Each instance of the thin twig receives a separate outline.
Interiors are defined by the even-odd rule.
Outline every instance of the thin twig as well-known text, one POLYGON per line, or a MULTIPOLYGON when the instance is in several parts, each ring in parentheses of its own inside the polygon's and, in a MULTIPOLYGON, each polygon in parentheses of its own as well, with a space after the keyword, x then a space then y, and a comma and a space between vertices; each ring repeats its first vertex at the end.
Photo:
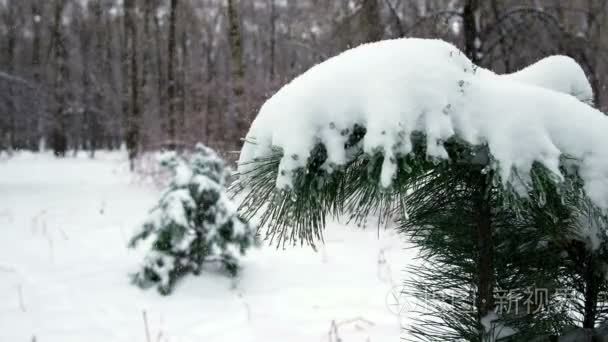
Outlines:
POLYGON ((148 322, 146 310, 143 310, 143 317, 145 332, 146 338, 146 342, 151 342, 149 327, 148 322))
POLYGON ((347 325, 354 324, 355 328, 361 331, 367 329, 364 326, 370 327, 375 326, 375 323, 361 316, 352 319, 346 320, 339 322, 332 320, 329 333, 328 334, 329 342, 341 342, 342 340, 339 334, 339 327, 347 325), (363 325, 359 325, 360 322, 363 325))

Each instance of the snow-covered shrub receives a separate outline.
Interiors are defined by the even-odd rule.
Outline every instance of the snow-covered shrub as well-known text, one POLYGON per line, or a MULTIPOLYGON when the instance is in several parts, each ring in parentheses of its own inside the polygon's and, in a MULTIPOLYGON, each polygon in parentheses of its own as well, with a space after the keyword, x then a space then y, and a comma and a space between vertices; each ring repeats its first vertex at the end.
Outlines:
POLYGON ((189 273, 200 274, 204 263, 210 261, 219 262, 230 275, 235 276, 239 268, 238 257, 256 244, 255 228, 237 214, 237 207, 228 196, 225 188, 229 175, 223 160, 211 149, 199 143, 190 157, 168 152, 160 163, 171 171, 172 179, 157 205, 152 211, 141 229, 131 241, 130 246, 134 247, 143 240, 152 240, 151 249, 146 256, 141 270, 133 275, 133 282, 143 288, 156 285, 162 294, 170 293, 177 280, 189 273))

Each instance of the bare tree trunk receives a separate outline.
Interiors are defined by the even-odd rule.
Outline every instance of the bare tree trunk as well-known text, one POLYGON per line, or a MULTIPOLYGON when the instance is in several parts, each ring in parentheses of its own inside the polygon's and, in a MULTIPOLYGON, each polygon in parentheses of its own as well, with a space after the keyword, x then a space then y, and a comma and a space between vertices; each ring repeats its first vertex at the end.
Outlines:
MULTIPOLYGON (((151 18, 154 14, 153 12, 154 8, 152 0, 145 0, 144 5, 143 30, 143 35, 142 39, 143 43, 142 72, 141 82, 142 98, 142 110, 145 114, 151 106, 153 97, 152 90, 149 86, 151 83, 153 73, 154 73, 152 60, 153 40, 150 27, 151 25, 151 18)), ((144 149, 150 144, 149 140, 150 132, 145 129, 151 130, 150 127, 140 127, 142 131, 141 143, 144 149)))
POLYGON ((92 82, 91 67, 91 58, 90 54, 92 33, 86 31, 84 26, 80 28, 81 40, 81 51, 83 72, 81 72, 82 92, 82 121, 80 126, 82 147, 83 150, 91 150, 91 142, 92 140, 91 135, 92 131, 90 127, 92 114, 91 105, 92 82))
MULTIPOLYGON (((105 50, 103 54, 105 57, 103 65, 103 70, 104 74, 108 77, 112 85, 118 85, 118 81, 114 76, 114 66, 112 62, 114 54, 113 45, 113 38, 112 24, 109 16, 104 16, 103 26, 106 33, 104 41, 105 50)), ((114 139, 114 134, 117 134, 112 126, 108 127, 104 135, 104 144, 106 148, 111 150, 115 148, 114 139)), ((112 112, 116 110, 115 103, 113 102, 108 102, 112 112)))
POLYGON ((32 118, 30 128, 30 141, 29 145, 32 150, 37 150, 40 146, 40 139, 42 135, 42 112, 40 104, 41 102, 40 86, 41 80, 41 56, 40 51, 41 23, 42 17, 39 5, 36 1, 33 1, 31 6, 33 35, 32 40, 32 62, 31 60, 32 75, 35 85, 35 93, 36 97, 35 104, 35 116, 32 118))
MULTIPOLYGON (((182 30, 180 42, 181 48, 181 60, 179 73, 180 77, 180 81, 177 83, 178 95, 177 100, 181 125, 181 136, 183 141, 188 141, 187 137, 188 137, 187 127, 189 127, 186 123, 188 118, 187 113, 187 85, 189 61, 188 55, 189 51, 188 46, 188 38, 186 30, 182 30)), ((187 23, 183 23, 187 28, 187 23)), ((185 17, 182 21, 186 21, 185 17)))
MULTIPOLYGON (((498 33, 500 36, 499 41, 502 57, 501 55, 504 66, 504 73, 511 73, 513 70, 510 58, 508 50, 507 52, 505 37, 506 34, 502 28, 498 28, 499 32, 498 33)), ((498 21, 500 17, 500 12, 498 6, 498 0, 492 0, 491 4, 495 22, 498 21)))
POLYGON ((380 11, 380 7, 377 0, 363 0, 361 11, 362 15, 362 20, 363 28, 365 31, 365 35, 364 42, 373 42, 378 41, 382 39, 384 31, 381 22, 380 11))
POLYGON ((67 52, 64 39, 62 32, 62 23, 65 0, 58 0, 55 2, 52 38, 52 45, 55 71, 53 88, 54 90, 54 100, 55 104, 53 113, 54 117, 51 144, 55 155, 61 157, 65 156, 67 149, 66 121, 67 109, 67 87, 68 83, 67 52))
POLYGON ((269 62, 270 66, 269 67, 269 77, 271 82, 275 79, 275 67, 276 45, 276 25, 277 17, 276 8, 276 4, 275 0, 270 0, 270 48, 269 55, 270 53, 269 62))
POLYGON ((89 154, 91 158, 95 158, 95 153, 101 143, 103 134, 102 133, 103 128, 100 124, 100 117, 104 107, 104 96, 103 87, 101 80, 104 74, 104 63, 107 63, 104 44, 106 43, 103 17, 103 13, 101 5, 101 0, 95 0, 92 4, 93 10, 92 10, 95 21, 94 37, 95 41, 94 52, 95 56, 93 64, 94 68, 91 72, 93 75, 92 89, 93 95, 92 101, 93 109, 89 114, 88 126, 89 144, 89 154))
MULTIPOLYGON (((7 27, 6 48, 6 60, 4 61, 6 69, 9 75, 14 75, 15 71, 15 52, 17 35, 15 5, 17 7, 16 0, 8 0, 7 4, 7 10, 4 19, 7 27)), ((14 99, 14 91, 12 82, 9 82, 7 89, 7 99, 8 121, 6 125, 5 131, 0 139, 4 139, 4 144, 10 153, 14 148, 20 148, 16 144, 16 122, 17 110, 14 99)))
POLYGON ((221 126, 221 116, 215 116, 217 109, 217 101, 216 96, 214 96, 211 90, 216 76, 216 69, 213 57, 213 52, 208 46, 205 50, 205 60, 207 73, 206 78, 206 85, 207 89, 206 94, 206 121, 206 142, 209 146, 211 142, 216 140, 216 136, 221 126))
POLYGON ((234 0, 227 0, 229 31, 229 36, 231 59, 232 89, 234 98, 232 102, 232 110, 235 116, 236 126, 236 135, 234 141, 235 145, 239 146, 239 139, 244 135, 248 125, 248 118, 244 117, 243 104, 245 68, 243 57, 242 35, 241 35, 239 14, 235 6, 234 0))
MULTIPOLYGON (((603 12, 601 8, 606 6, 607 2, 603 0, 603 7, 601 4, 599 9, 594 7, 592 0, 588 0, 586 4, 587 9, 586 10, 587 15, 584 17, 587 40, 592 42, 596 46, 601 46, 602 42, 602 26, 605 22, 606 14, 605 9, 603 12)), ((602 92, 601 86, 598 75, 598 65, 600 65, 597 60, 601 60, 600 54, 589 53, 583 43, 581 49, 581 54, 583 57, 583 62, 587 64, 589 68, 588 73, 594 96, 594 105, 598 108, 603 109, 600 95, 602 92)))
POLYGON ((168 85, 167 89, 168 103, 168 128, 169 148, 176 149, 176 132, 177 128, 176 117, 176 83, 175 70, 176 48, 176 20, 178 0, 171 0, 169 26, 168 49, 168 85))
POLYGON ((139 99, 139 87, 140 85, 138 80, 139 70, 138 62, 137 27, 135 11, 135 0, 124 0, 125 20, 125 32, 126 46, 128 57, 125 61, 128 66, 128 73, 124 76, 130 79, 126 84, 130 84, 130 94, 127 117, 127 129, 125 139, 129 155, 130 166, 133 171, 134 165, 134 160, 138 153, 139 142, 140 138, 140 117, 141 113, 139 99))
POLYGON ((394 28, 396 31, 396 36, 399 38, 405 37, 405 28, 403 23, 397 12, 395 7, 391 2, 391 0, 385 0, 385 2, 389 10, 390 14, 393 24, 394 28))
POLYGON ((481 48, 480 25, 481 14, 480 13, 480 4, 479 0, 466 0, 463 12, 463 25, 465 45, 465 53, 467 56, 474 64, 479 65, 481 58, 481 53, 480 55, 481 48))
MULTIPOLYGON (((165 112, 166 108, 165 80, 163 58, 163 43, 161 27, 157 14, 152 16, 155 30, 154 34, 155 36, 156 56, 157 92, 159 117, 161 125, 161 131, 170 139, 168 136, 169 128, 169 123, 168 116, 165 112)), ((157 7, 153 8, 157 10, 157 7)))

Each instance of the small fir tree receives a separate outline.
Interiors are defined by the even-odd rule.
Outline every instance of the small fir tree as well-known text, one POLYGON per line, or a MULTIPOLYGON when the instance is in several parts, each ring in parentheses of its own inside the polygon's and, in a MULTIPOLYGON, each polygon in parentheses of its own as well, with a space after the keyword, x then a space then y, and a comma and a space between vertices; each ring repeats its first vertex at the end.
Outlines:
POLYGON ((229 173, 223 160, 211 149, 199 143, 190 157, 171 152, 163 157, 161 164, 171 172, 172 178, 156 207, 152 209, 149 217, 131 241, 129 246, 134 247, 143 240, 152 242, 151 249, 146 256, 141 270, 132 276, 133 282, 143 288, 157 286, 160 293, 169 294, 178 280, 189 273, 199 275, 205 262, 218 262, 231 276, 235 276, 239 268, 238 257, 256 244, 255 229, 237 213, 237 207, 228 196, 225 188, 229 177, 229 173))

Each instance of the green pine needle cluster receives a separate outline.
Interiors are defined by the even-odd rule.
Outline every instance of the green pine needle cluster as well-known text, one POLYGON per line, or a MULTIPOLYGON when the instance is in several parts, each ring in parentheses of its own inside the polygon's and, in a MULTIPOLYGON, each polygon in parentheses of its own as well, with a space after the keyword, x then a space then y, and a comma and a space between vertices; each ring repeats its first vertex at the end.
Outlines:
POLYGON ((529 177, 515 177, 507 181, 500 178, 496 162, 486 146, 472 146, 454 137, 443 144, 450 158, 443 160, 427 158, 424 134, 412 134, 413 153, 389 160, 397 166, 397 172, 389 189, 379 185, 384 156, 381 151, 370 155, 362 150, 361 142, 366 132, 363 126, 355 126, 349 133, 349 138, 344 147, 351 158, 345 165, 328 165, 325 147, 319 143, 312 152, 306 167, 295 172, 291 189, 277 190, 275 184, 283 154, 279 148, 266 158, 253 160, 233 185, 232 190, 243 195, 241 211, 246 218, 256 217, 268 228, 266 238, 276 244, 303 243, 314 244, 321 240, 327 217, 348 217, 359 224, 372 214, 386 223, 396 218, 398 229, 418 247, 423 264, 409 270, 404 286, 404 293, 419 299, 424 305, 415 324, 409 327, 411 339, 418 341, 549 341, 579 328, 595 329, 608 317, 604 298, 607 255, 604 215, 585 196, 580 179, 567 156, 562 157, 562 174, 555 175, 540 164, 534 164, 529 177), (522 309, 517 312, 497 312, 490 329, 485 319, 496 310, 496 293, 504 290, 510 303, 522 309), (529 291, 542 288, 546 291, 546 303, 557 304, 546 307, 527 301, 529 291), (600 246, 591 247, 586 232, 591 224, 597 229, 600 246), (572 296, 564 294, 564 289, 572 292, 572 296))

